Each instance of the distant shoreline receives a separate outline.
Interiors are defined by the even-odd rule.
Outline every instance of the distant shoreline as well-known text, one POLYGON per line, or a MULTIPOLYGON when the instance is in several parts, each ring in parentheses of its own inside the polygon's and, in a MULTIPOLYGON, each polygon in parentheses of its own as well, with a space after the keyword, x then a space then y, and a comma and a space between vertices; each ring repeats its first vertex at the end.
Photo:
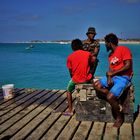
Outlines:
MULTIPOLYGON (((32 42, 28 41, 24 41, 26 42, 0 42, 0 44, 4 43, 2 44, 11 43, 31 43, 29 44, 38 43, 52 43, 65 44, 69 44, 72 42, 70 41, 40 41, 36 42, 30 41, 32 42)), ((138 40, 124 40, 126 41, 122 40, 119 40, 119 44, 140 44, 140 40, 136 41, 138 40)), ((101 42, 99 39, 99 43, 104 44, 105 44, 105 42, 101 40, 101 42)))
POLYGON ((119 41, 120 44, 140 44, 140 41, 119 41))
MULTIPOLYGON (((140 41, 119 41, 119 44, 140 44, 140 41)), ((105 42, 103 41, 98 41, 102 44, 105 44, 105 42)))

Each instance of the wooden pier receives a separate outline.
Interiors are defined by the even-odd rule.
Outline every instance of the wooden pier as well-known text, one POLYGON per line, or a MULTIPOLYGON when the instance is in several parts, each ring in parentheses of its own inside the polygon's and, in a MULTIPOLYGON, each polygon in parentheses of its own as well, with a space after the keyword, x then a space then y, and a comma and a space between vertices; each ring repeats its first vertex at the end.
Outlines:
MULTIPOLYGON (((139 112, 134 113, 135 118, 133 123, 124 123, 120 129, 115 129, 117 128, 112 127, 113 123, 105 122, 81 121, 76 121, 75 113, 72 117, 62 115, 62 112, 67 110, 66 90, 47 90, 25 89, 15 89, 14 91, 15 97, 9 100, 4 100, 2 95, 2 91, 0 88, 0 140, 20 140, 24 139, 29 140, 55 140, 53 139, 62 140, 117 140, 140 140, 140 116, 139 112)), ((75 96, 73 93, 73 105, 75 101, 75 96)))

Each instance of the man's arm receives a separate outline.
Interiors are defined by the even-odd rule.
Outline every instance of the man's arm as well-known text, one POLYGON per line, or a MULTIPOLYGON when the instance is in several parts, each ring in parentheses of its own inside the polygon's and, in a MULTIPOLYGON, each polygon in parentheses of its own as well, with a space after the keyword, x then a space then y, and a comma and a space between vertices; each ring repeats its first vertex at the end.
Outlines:
POLYGON ((121 75, 119 74, 129 69, 130 67, 131 69, 132 64, 132 60, 125 60, 124 62, 124 66, 118 70, 113 71, 109 71, 105 74, 108 76, 112 76, 110 77, 117 75, 121 75))

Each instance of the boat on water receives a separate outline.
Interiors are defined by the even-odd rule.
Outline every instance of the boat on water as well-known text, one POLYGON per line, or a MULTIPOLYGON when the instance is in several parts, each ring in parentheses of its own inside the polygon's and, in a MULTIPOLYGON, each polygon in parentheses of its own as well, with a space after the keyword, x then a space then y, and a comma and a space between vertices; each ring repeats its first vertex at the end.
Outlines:
POLYGON ((35 46, 31 44, 30 46, 25 48, 27 50, 29 50, 35 47, 35 46))

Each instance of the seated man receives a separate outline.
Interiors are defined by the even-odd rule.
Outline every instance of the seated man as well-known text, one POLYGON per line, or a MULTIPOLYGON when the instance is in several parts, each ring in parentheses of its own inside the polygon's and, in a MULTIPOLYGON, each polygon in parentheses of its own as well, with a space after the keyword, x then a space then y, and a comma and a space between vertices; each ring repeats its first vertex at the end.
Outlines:
POLYGON ((118 46, 118 39, 116 35, 112 33, 111 33, 105 36, 105 43, 107 51, 111 51, 108 57, 109 63, 109 69, 106 73, 106 76, 94 83, 93 84, 94 88, 102 94, 109 103, 111 105, 112 109, 113 116, 115 120, 115 122, 113 126, 119 128, 123 123, 124 119, 124 115, 121 111, 121 108, 119 104, 117 99, 128 84, 130 82, 132 73, 133 73, 132 66, 132 56, 131 52, 128 47, 122 46, 118 46))
POLYGON ((90 66, 94 65, 94 61, 95 61, 92 54, 89 52, 83 50, 83 45, 81 41, 82 40, 76 39, 72 41, 71 45, 72 49, 74 52, 68 56, 67 61, 67 68, 68 68, 70 73, 71 79, 68 84, 67 91, 68 106, 69 108, 68 112, 65 112, 62 114, 67 115, 71 115, 73 114, 72 109, 72 93, 75 88, 75 85, 81 83, 86 83, 91 82, 92 76, 92 74, 90 72, 90 66))

